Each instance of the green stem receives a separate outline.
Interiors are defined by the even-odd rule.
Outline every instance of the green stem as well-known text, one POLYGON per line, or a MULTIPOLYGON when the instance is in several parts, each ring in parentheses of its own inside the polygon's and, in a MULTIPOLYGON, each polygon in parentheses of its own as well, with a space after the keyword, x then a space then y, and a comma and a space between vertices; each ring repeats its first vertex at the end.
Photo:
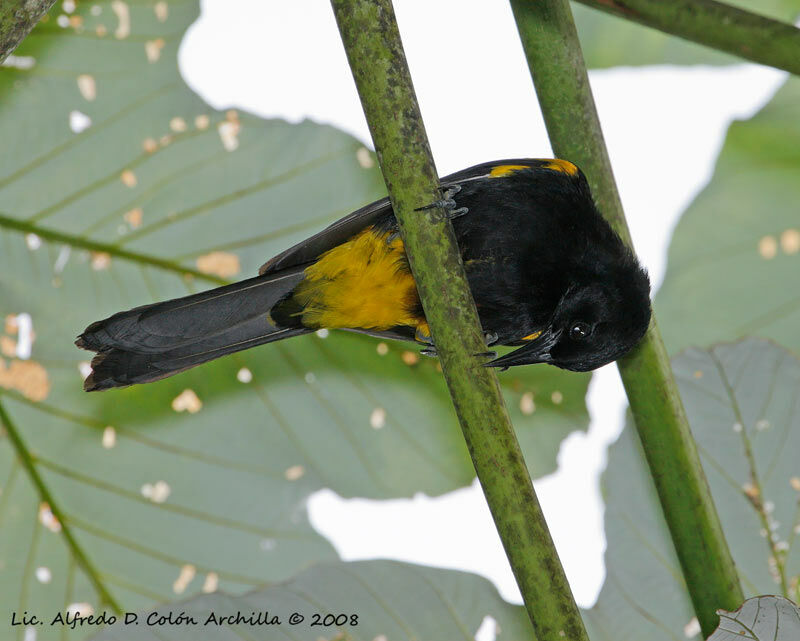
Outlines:
MULTIPOLYGON (((709 635, 717 627, 716 609, 736 610, 744 600, 738 577, 709 489, 655 318, 639 346, 618 363, 636 425, 697 616, 704 634, 709 635)), ((599 208, 629 246, 630 237, 605 146, 571 12, 567 0, 510 0, 555 154, 578 164, 587 176, 599 208)))
POLYGON ((414 210, 441 197, 438 180, 395 20, 391 0, 332 0, 334 11, 413 272, 464 436, 479 478, 539 641, 587 641, 587 636, 545 522, 507 412, 496 377, 475 355, 486 350, 476 311, 450 223, 440 209, 414 210))
POLYGON ((41 476, 35 464, 34 457, 24 442, 18 430, 7 413, 2 403, 0 403, 0 424, 4 427, 19 460, 37 491, 42 502, 47 503, 53 515, 61 525, 61 532, 67 545, 76 561, 83 570, 96 591, 102 603, 108 605, 117 615, 121 615, 122 609, 103 583, 98 572, 73 534, 71 527, 41 476))
POLYGON ((726 52, 741 58, 788 71, 794 74, 800 74, 800 30, 792 25, 711 0, 600 0, 576 0, 583 4, 693 42, 726 52))
POLYGON ((98 242, 83 237, 62 232, 0 213, 0 228, 6 228, 26 234, 30 233, 49 241, 63 244, 95 252, 106 253, 113 257, 124 259, 135 263, 152 266, 186 276, 190 276, 220 285, 230 284, 228 280, 190 268, 182 266, 172 261, 145 254, 124 249, 114 244, 98 242))
POLYGON ((0 64, 14 50, 52 6, 56 0, 3 0, 0 4, 0 64))

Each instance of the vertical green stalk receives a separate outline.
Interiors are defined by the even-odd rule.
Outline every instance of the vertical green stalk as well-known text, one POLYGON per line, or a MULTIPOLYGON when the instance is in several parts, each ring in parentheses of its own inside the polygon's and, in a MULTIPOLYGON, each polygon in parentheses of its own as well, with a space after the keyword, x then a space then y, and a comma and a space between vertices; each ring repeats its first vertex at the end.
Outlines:
POLYGON ((349 60, 426 315, 467 445, 539 641, 587 641, 586 633, 554 547, 517 442, 494 372, 482 366, 483 360, 474 356, 486 349, 476 311, 450 223, 439 208, 415 212, 416 208, 441 198, 438 180, 395 20, 391 0, 331 0, 349 60))
MULTIPOLYGON (((736 610, 744 600, 738 576, 720 524, 655 318, 646 335, 637 348, 618 363, 638 432, 703 634, 707 636, 715 629, 718 621, 716 609, 736 610)), ((567 0, 510 0, 555 155, 579 164, 587 177, 600 210, 630 247, 631 241, 601 130, 571 12, 567 0)))

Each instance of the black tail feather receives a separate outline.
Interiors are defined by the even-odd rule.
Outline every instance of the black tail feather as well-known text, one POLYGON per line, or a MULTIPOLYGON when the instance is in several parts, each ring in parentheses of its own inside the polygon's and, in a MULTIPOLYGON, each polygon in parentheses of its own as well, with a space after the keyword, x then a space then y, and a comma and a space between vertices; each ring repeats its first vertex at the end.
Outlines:
POLYGON ((269 314, 273 306, 287 295, 303 279, 303 270, 299 267, 273 274, 257 277, 194 295, 132 309, 91 324, 76 340, 76 346, 97 352, 91 363, 93 371, 83 384, 86 391, 100 390, 159 380, 221 356, 262 344, 313 331, 300 326, 288 327, 275 324, 269 314))

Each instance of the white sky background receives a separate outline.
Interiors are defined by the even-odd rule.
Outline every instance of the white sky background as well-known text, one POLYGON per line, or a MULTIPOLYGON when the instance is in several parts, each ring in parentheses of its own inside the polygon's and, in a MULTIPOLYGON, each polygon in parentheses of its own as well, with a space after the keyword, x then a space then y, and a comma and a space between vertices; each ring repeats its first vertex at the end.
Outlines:
MULTIPOLYGON (((749 117, 768 101, 786 74, 750 64, 725 68, 679 67, 620 68, 591 73, 591 83, 634 242, 656 288, 663 278, 668 241, 677 218, 710 177, 730 120, 749 117)), ((508 2, 473 0, 395 0, 398 22, 438 170, 443 175, 484 161, 512 157, 548 157, 552 155, 508 2)), ((216 108, 238 107, 266 117, 282 117, 294 122, 307 118, 342 128, 372 146, 328 0, 204 0, 202 17, 190 28, 179 53, 181 69, 188 84, 216 108)), ((493 580, 507 600, 522 602, 480 489, 476 484, 433 500, 421 495, 407 501, 344 500, 328 489, 314 494, 309 503, 312 524, 332 542, 344 559, 388 558, 477 572, 493 580)), ((588 434, 572 434, 561 446, 558 472, 536 481, 536 489, 578 604, 589 607, 595 600, 605 577, 602 555, 605 547, 599 481, 608 447, 620 433, 625 402, 615 365, 601 369, 592 380, 588 400, 592 420, 588 434)))

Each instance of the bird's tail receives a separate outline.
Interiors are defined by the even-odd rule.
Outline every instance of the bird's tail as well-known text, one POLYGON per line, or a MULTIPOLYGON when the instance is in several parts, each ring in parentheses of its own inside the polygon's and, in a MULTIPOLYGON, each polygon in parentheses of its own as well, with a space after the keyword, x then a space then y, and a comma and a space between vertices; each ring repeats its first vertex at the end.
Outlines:
POLYGON ((129 310, 91 324, 76 340, 76 346, 96 352, 91 364, 93 370, 83 383, 86 391, 102 390, 158 380, 230 353, 312 331, 303 327, 278 326, 267 313, 303 279, 303 268, 298 267, 246 280, 205 292, 129 310))

